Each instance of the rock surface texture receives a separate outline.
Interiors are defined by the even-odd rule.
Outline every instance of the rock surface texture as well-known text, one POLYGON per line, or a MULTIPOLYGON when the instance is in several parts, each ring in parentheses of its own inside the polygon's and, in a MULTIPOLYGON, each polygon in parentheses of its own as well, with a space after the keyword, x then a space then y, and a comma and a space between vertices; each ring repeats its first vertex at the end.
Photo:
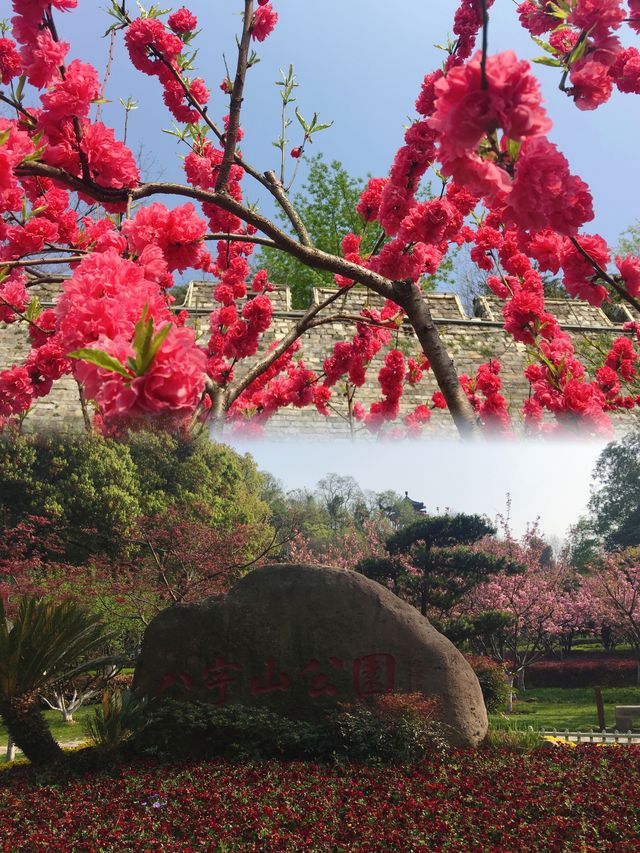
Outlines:
POLYGON ((417 610, 374 581, 354 572, 326 567, 280 564, 258 569, 245 576, 226 596, 211 598, 197 605, 176 605, 160 613, 147 628, 134 679, 134 688, 147 695, 199 700, 220 706, 235 703, 262 705, 293 718, 315 718, 338 704, 370 700, 384 693, 422 693, 439 699, 441 719, 448 727, 452 743, 477 746, 487 732, 487 717, 479 683, 467 661, 417 610))

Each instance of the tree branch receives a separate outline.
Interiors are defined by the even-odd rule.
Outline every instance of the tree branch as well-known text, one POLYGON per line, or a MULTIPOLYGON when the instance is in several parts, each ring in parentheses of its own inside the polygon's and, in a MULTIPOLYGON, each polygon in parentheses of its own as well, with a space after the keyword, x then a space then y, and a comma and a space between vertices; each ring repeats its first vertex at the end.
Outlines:
POLYGON ((49 265, 66 264, 84 259, 85 255, 74 255, 67 257, 61 257, 29 259, 22 259, 7 261, 0 261, 0 269, 6 268, 9 269, 17 267, 26 267, 40 265, 49 265))
POLYGON ((287 195, 281 183, 273 171, 266 171, 265 177, 270 187, 272 193, 278 201, 292 224, 302 244, 306 246, 312 246, 312 242, 304 224, 287 195))
MULTIPOLYGON (((218 193, 180 184, 157 182, 142 184, 133 189, 100 188, 92 182, 86 183, 62 169, 41 163, 29 163, 19 166, 16 172, 21 175, 40 175, 53 178, 100 201, 126 201, 127 197, 137 200, 163 194, 181 196, 215 204, 237 216, 271 238, 278 248, 289 253, 307 266, 341 275, 367 287, 386 299, 391 299, 405 310, 420 342, 425 356, 429 359, 437 382, 444 396, 457 429, 463 437, 470 437, 479 430, 476 417, 461 387, 452 361, 443 345, 421 291, 412 282, 394 282, 359 265, 297 241, 264 216, 236 201, 225 193, 218 193)), ((299 323, 283 340, 287 343, 261 360, 261 369, 268 365, 300 336, 299 323)), ((311 320, 322 306, 313 306, 301 320, 303 324, 311 320)), ((249 381, 242 380, 243 388, 231 396, 234 400, 256 376, 253 369, 249 381)), ((346 290, 341 289, 331 296, 328 304, 346 290)), ((221 402, 222 412, 226 406, 221 402)))
POLYGON ((242 105, 245 80, 248 66, 247 62, 253 25, 253 0, 245 0, 245 5, 242 36, 238 48, 238 59, 235 78, 231 94, 229 118, 224 144, 224 152, 215 187, 216 192, 222 192, 226 190, 231 168, 234 162, 238 134, 240 123, 240 114, 242 105))
POLYGON ((392 300, 404 309, 411 324, 429 361, 438 385, 444 396, 450 413, 462 438, 469 438, 478 433, 479 427, 475 414, 461 386, 453 363, 441 340, 427 304, 418 287, 410 282, 393 282, 394 295, 392 300))
POLYGON ((279 248, 272 240, 256 236, 241 234, 220 233, 216 234, 206 234, 204 238, 205 241, 224 241, 250 243, 264 246, 275 249, 279 248))
POLYGON ((599 278, 609 284, 618 294, 621 298, 629 303, 640 313, 640 301, 627 292, 627 291, 614 277, 608 274, 586 250, 582 246, 575 237, 570 237, 571 242, 578 251, 588 262, 593 267, 599 278))

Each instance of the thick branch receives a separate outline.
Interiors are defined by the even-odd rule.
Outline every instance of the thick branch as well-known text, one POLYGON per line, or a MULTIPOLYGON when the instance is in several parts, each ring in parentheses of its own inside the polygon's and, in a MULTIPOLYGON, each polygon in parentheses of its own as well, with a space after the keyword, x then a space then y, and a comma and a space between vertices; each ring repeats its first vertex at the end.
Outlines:
POLYGON ((235 78, 231 94, 229 120, 225 136, 223 157, 220 167, 215 187, 217 193, 226 190, 231 168, 234 162, 238 133, 240 125, 240 115, 242 104, 245 79, 248 66, 247 62, 253 25, 253 0, 245 0, 245 5, 242 36, 238 48, 238 59, 235 78))
POLYGON ((424 353, 428 358, 435 377, 447 403, 451 415, 461 436, 468 439, 478 432, 478 423, 472 408, 460 384, 454 365, 441 340, 427 304, 418 287, 411 282, 394 282, 394 301, 404 309, 422 347, 424 353))

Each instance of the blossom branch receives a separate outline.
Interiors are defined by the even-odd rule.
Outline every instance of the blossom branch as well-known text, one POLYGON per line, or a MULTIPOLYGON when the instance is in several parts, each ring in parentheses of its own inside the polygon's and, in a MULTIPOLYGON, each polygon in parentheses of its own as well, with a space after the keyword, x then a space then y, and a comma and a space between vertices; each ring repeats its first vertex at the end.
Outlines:
POLYGON ((231 94, 229 120, 225 136, 223 157, 218 174, 215 190, 221 192, 226 190, 231 168, 235 158, 237 139, 240 123, 240 114, 242 105, 244 86, 248 64, 248 56, 253 25, 253 0, 245 0, 245 8, 243 22, 243 30, 238 49, 238 60, 235 77, 231 94))
POLYGON ((311 268, 324 270, 341 275, 369 288, 383 297, 392 300, 404 308, 420 342, 425 356, 429 359, 434 375, 447 403, 451 415, 461 436, 469 437, 479 430, 476 417, 460 385, 454 365, 442 343, 428 307, 419 289, 410 282, 395 282, 357 264, 310 246, 303 245, 259 213, 236 201, 225 193, 218 193, 180 184, 152 182, 128 190, 99 187, 91 182, 87 183, 56 167, 31 162, 21 165, 16 171, 22 175, 42 175, 60 180, 73 188, 90 195, 98 201, 125 201, 129 195, 135 200, 163 194, 182 196, 214 204, 234 214, 270 237, 280 249, 287 252, 311 268))
POLYGON ((0 294, 0 302, 7 306, 11 311, 14 314, 42 333, 48 335, 54 334, 54 330, 47 330, 43 329, 34 321, 30 319, 22 312, 13 306, 12 303, 7 300, 0 294))
POLYGON ((640 313, 640 301, 627 292, 627 290, 612 276, 608 274, 586 250, 581 245, 575 237, 571 237, 570 240, 579 253, 587 260, 594 269, 599 277, 610 285, 617 292, 619 296, 630 304, 640 313))
POLYGON ((305 314, 278 343, 278 344, 261 359, 231 388, 227 392, 227 403, 229 407, 243 392, 254 381, 296 341, 310 326, 315 317, 323 310, 344 294, 346 287, 333 293, 318 304, 310 307, 305 314))
POLYGON ((10 106, 22 115, 30 124, 35 125, 37 120, 17 101, 8 97, 0 90, 0 101, 5 103, 10 106))

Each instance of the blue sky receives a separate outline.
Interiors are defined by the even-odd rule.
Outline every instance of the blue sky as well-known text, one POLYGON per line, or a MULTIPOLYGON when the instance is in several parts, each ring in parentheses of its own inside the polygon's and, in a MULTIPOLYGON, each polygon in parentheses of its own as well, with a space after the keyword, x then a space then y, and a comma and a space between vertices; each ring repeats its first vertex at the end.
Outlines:
POLYGON ((511 518, 513 531, 519 535, 539 517, 541 530, 556 546, 584 511, 590 494, 591 476, 594 464, 606 443, 599 441, 507 441, 462 443, 458 441, 431 441, 427 440, 391 442, 335 440, 330 442, 286 441, 244 442, 231 439, 232 445, 241 452, 250 452, 260 467, 278 476, 286 489, 303 488, 312 489, 327 472, 353 476, 362 488, 374 491, 392 490, 424 502, 429 512, 450 508, 454 511, 486 514, 490 518, 505 512, 507 493, 512 496, 511 518))
MULTIPOLYGON (((385 175, 402 138, 403 127, 415 116, 413 105, 425 73, 434 69, 444 55, 432 45, 446 40, 458 2, 451 0, 417 4, 408 0, 322 0, 273 0, 280 19, 275 31, 257 50, 261 60, 249 73, 243 117, 245 157, 262 170, 277 167, 277 152, 270 143, 279 133, 279 70, 292 64, 300 84, 296 102, 305 117, 317 111, 322 119, 335 122, 332 128, 319 135, 310 151, 322 151, 328 159, 340 159, 351 173, 385 175)), ((614 244, 621 232, 640 217, 636 200, 640 174, 637 140, 640 133, 640 113, 635 96, 616 93, 610 102, 594 112, 580 112, 558 89, 558 70, 536 65, 535 70, 541 80, 547 108, 554 123, 550 136, 568 158, 574 170, 592 187, 597 215, 594 226, 614 244)), ((117 99, 131 96, 141 104, 130 120, 130 141, 134 151, 142 144, 149 178, 181 179, 176 142, 160 132, 171 125, 157 81, 136 72, 128 62, 120 37, 107 95, 114 103, 104 111, 104 118, 121 128, 124 114, 117 99)), ((234 36, 240 25, 240 0, 192 0, 186 4, 198 16, 202 31, 195 44, 199 49, 196 68, 212 88, 211 114, 218 119, 227 112, 227 100, 217 87, 224 76, 223 54, 233 69, 235 60, 234 36)), ((57 17, 61 36, 72 42, 72 54, 104 68, 108 44, 102 36, 111 20, 103 10, 108 0, 81 0, 77 11, 57 17)), ((520 57, 530 59, 542 53, 518 24, 513 0, 496 0, 491 13, 490 52, 514 49, 520 57)), ((290 147, 300 141, 293 126, 290 147)), ((249 200, 260 198, 247 184, 249 200)))

